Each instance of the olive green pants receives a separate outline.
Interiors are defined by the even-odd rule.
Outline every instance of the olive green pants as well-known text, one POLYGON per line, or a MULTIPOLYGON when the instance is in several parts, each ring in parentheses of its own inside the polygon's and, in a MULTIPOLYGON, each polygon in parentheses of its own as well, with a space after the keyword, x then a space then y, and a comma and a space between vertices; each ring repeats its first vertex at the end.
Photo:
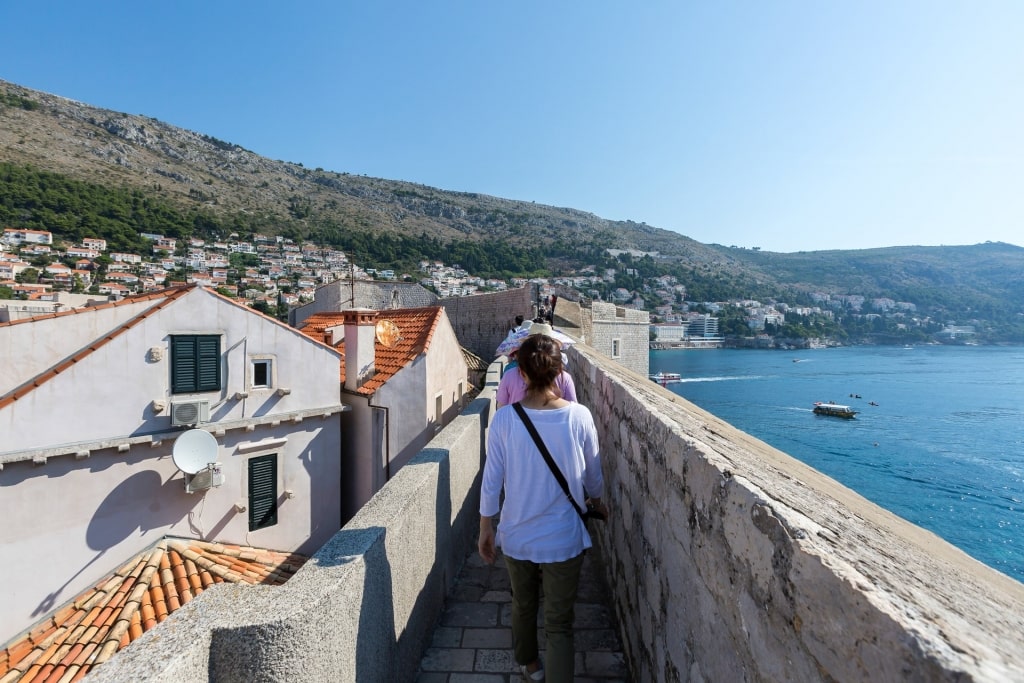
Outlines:
POLYGON ((529 664, 539 658, 537 622, 541 586, 543 586, 544 604, 544 627, 546 642, 546 682, 551 683, 571 683, 574 676, 574 649, 573 632, 574 610, 583 558, 581 554, 566 561, 540 564, 505 556, 512 590, 512 625, 515 660, 522 665, 529 664))

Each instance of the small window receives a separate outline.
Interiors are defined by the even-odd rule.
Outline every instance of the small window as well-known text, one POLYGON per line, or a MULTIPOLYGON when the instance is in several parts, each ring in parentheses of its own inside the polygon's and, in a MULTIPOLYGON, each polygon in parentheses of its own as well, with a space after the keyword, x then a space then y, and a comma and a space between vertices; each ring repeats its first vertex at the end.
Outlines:
POLYGON ((173 335, 171 339, 171 374, 172 394, 217 391, 221 389, 221 335, 173 335))
POLYGON ((435 426, 434 428, 435 434, 441 430, 443 422, 443 398, 442 394, 437 394, 435 397, 435 418, 434 416, 435 426))
POLYGON ((271 454, 250 458, 248 462, 249 522, 249 532, 276 525, 278 504, 277 499, 277 454, 271 454))
POLYGON ((612 339, 612 346, 611 357, 616 358, 620 357, 620 339, 612 339))
POLYGON ((252 388, 267 388, 271 386, 271 361, 268 359, 260 359, 258 360, 253 360, 252 367, 252 388))

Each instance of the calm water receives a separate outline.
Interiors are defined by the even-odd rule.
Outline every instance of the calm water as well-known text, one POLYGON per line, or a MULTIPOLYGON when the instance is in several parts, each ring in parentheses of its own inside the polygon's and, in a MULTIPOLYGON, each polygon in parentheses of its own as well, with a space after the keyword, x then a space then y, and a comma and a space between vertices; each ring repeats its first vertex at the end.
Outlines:
POLYGON ((932 347, 852 347, 804 351, 692 350, 651 351, 650 371, 680 372, 684 380, 666 387, 752 435, 818 469, 881 506, 937 534, 979 560, 1024 582, 1024 348, 932 347), (854 420, 816 416, 811 411, 814 402, 831 400, 861 411, 854 420))

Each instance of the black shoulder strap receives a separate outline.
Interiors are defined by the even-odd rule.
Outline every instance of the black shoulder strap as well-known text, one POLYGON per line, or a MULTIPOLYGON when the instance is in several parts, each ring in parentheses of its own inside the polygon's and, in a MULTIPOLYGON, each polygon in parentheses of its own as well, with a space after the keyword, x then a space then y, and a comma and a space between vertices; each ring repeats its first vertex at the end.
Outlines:
POLYGON ((567 498, 584 522, 586 522, 586 515, 572 496, 569 490, 568 484, 563 474, 554 462, 551 455, 525 410, 518 401, 512 405, 518 415, 523 422, 527 430, 533 439, 545 461, 567 498))

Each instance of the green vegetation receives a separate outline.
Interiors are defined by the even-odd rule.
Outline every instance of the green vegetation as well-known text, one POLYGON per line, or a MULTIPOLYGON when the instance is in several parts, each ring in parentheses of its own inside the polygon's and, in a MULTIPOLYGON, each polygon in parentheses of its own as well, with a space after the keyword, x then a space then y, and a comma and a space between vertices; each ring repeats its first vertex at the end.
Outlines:
POLYGON ((893 340, 897 342, 911 342, 938 330, 946 323, 976 326, 978 341, 983 343, 1018 342, 1024 339, 1024 275, 1020 269, 1024 249, 1002 243, 985 243, 969 246, 925 247, 901 247, 848 251, 804 252, 785 254, 747 250, 728 250, 738 259, 773 275, 777 281, 790 283, 788 302, 811 305, 810 293, 859 294, 868 299, 863 311, 838 310, 837 324, 854 340, 893 340), (854 313, 874 313, 869 301, 874 298, 887 298, 900 302, 911 302, 918 308, 914 317, 934 319, 932 325, 903 329, 893 317, 865 318, 854 313))
POLYGON ((40 105, 36 101, 26 97, 9 93, 0 93, 0 106, 7 106, 24 109, 30 111, 38 109, 40 105))
POLYGON ((112 250, 149 254, 152 246, 139 233, 159 234, 178 239, 223 239, 233 232, 249 240, 256 233, 280 234, 299 241, 308 240, 345 251, 360 263, 371 267, 416 270, 419 260, 440 260, 450 264, 458 264, 470 272, 485 277, 506 277, 547 273, 546 254, 539 246, 528 248, 516 247, 506 240, 495 239, 485 244, 468 239, 445 242, 422 233, 417 237, 388 232, 378 233, 370 229, 353 230, 338 222, 323 220, 314 228, 299 220, 283 222, 242 214, 220 215, 203 208, 181 209, 144 190, 112 187, 80 181, 64 176, 8 163, 0 163, 0 222, 6 226, 51 231, 57 238, 74 244, 86 237, 105 238, 112 250))
MULTIPOLYGON (((230 142, 177 129, 152 119, 80 108, 77 104, 19 88, 4 88, 0 93, 5 138, 19 142, 7 147, 0 168, 0 225, 52 231, 57 251, 86 237, 105 238, 112 250, 152 255, 152 246, 139 233, 161 234, 185 242, 189 238, 251 241, 256 233, 343 250, 361 267, 417 273, 419 260, 441 261, 485 278, 556 276, 593 272, 602 277, 583 293, 609 301, 625 292, 646 302, 646 307, 682 302, 681 292, 666 295, 656 278, 669 275, 686 288, 686 301, 755 300, 827 308, 834 318, 800 319, 791 315, 772 332, 796 339, 823 334, 858 341, 910 340, 949 325, 973 325, 979 342, 1024 341, 1024 249, 1001 243, 964 247, 913 247, 785 254, 701 244, 680 234, 633 221, 611 221, 580 210, 467 192, 453 192, 414 183, 328 171, 261 158, 230 142), (874 297, 913 303, 917 307, 872 308, 874 297), (114 164, 128 146, 133 154, 131 166, 114 164), (835 296, 863 295, 862 309, 835 296), (608 248, 649 255, 609 257, 608 248), (47 158, 49 172, 32 165, 47 158), (819 293, 834 297, 824 305, 819 293)), ((743 310, 723 314, 720 329, 746 333, 743 310)), ((229 278, 255 265, 254 259, 232 256, 229 278)), ((31 261, 36 275, 55 258, 42 256, 31 261)), ((171 278, 182 281, 187 273, 177 270, 171 278)))

